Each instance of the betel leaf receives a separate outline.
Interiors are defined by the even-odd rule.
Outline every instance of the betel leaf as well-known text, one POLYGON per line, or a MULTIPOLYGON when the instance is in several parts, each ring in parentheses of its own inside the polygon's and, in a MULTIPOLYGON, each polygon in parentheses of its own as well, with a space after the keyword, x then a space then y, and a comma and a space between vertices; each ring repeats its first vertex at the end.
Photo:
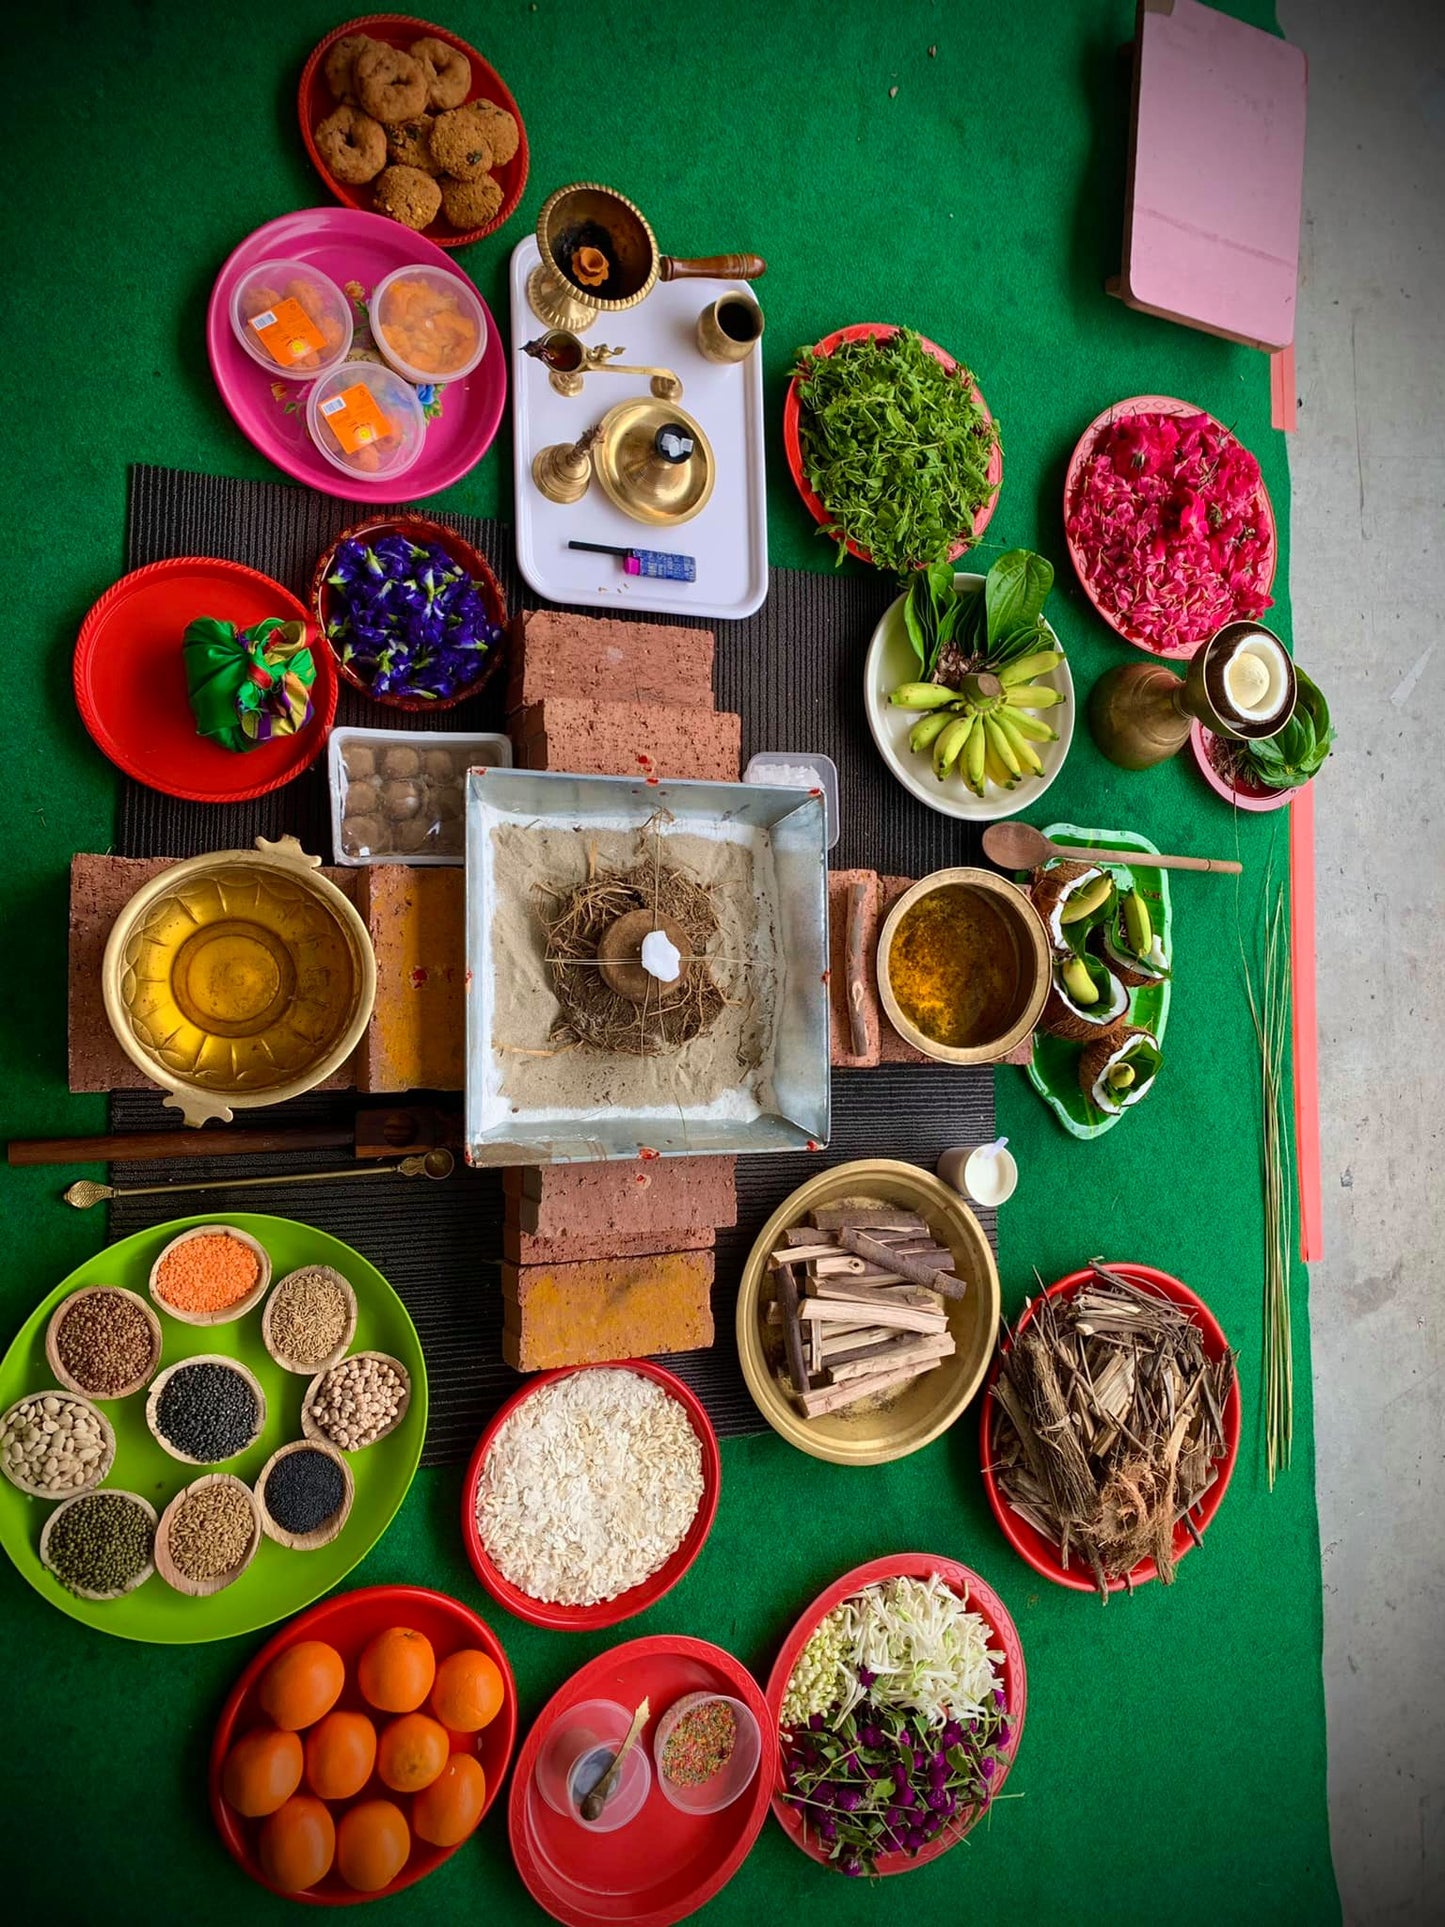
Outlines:
POLYGON ((1031 551, 1013 550, 998 557, 989 569, 985 584, 987 631, 990 644, 998 644, 1037 621, 1053 585, 1054 569, 1047 559, 1031 551))
POLYGON ((1313 778, 1329 755, 1335 736, 1328 706, 1322 692, 1304 672, 1296 669, 1297 692, 1295 709, 1282 730, 1274 737, 1244 745, 1243 759, 1254 779, 1270 789, 1287 790, 1302 786, 1313 778))

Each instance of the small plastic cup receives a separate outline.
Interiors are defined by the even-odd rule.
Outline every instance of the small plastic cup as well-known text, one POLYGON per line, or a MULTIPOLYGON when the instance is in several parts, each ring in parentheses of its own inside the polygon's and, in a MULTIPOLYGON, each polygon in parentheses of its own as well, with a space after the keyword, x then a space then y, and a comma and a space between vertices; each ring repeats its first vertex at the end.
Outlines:
POLYGON ((397 268, 378 284, 369 303, 370 328, 377 347, 391 368, 415 385, 439 385, 464 379, 479 365, 487 345, 487 316, 477 293, 462 275, 424 263, 397 268))
POLYGON ((414 387, 382 363, 356 361, 346 363, 314 382, 307 397, 307 425, 314 445, 331 466, 354 479, 396 478, 413 466, 422 451, 426 417, 414 387))
POLYGON ((658 1723, 653 1747, 658 1783, 666 1799, 678 1810, 695 1815, 712 1814, 732 1803, 751 1784, 757 1772, 761 1754, 761 1733, 755 1716, 744 1703, 728 1695, 699 1690, 683 1697, 672 1705, 658 1723), (729 1757, 711 1777, 697 1785, 676 1784, 668 1779, 664 1764, 668 1742, 679 1720, 692 1709, 712 1703, 730 1709, 736 1723, 735 1741, 729 1757))
POLYGON ((543 1744, 535 1770, 537 1786, 548 1805, 589 1833, 615 1832, 635 1818, 650 1795, 652 1774, 644 1746, 635 1742, 623 1762, 616 1785, 597 1820, 588 1822, 581 1814, 581 1802, 607 1768, 630 1728, 632 1714, 618 1703, 599 1700, 579 1703, 561 1716, 543 1744))
POLYGON ((956 1147, 941 1153, 937 1167, 937 1176, 948 1186, 985 1208, 997 1208, 1009 1200, 1016 1189, 1019 1175, 1016 1160, 1001 1142, 988 1145, 956 1147))
POLYGON ((273 377, 301 383, 314 381, 345 362, 353 341, 352 307, 339 287, 323 273, 307 263, 283 259, 260 263, 241 276, 231 294, 230 317, 233 333, 247 355, 273 377))

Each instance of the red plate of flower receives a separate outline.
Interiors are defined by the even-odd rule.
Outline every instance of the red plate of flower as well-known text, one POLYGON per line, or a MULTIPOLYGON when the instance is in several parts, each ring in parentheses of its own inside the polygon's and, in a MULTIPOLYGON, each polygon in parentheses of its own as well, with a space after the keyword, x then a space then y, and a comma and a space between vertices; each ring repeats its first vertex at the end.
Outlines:
POLYGON ((518 126, 518 148, 511 161, 491 171, 503 190, 503 200, 490 221, 471 229, 457 229, 441 214, 422 233, 440 248, 460 248, 498 230, 517 209, 529 172, 529 150, 526 130, 516 102, 500 75, 473 47, 443 27, 407 16, 377 15, 350 20, 332 30, 313 51, 305 64, 298 89, 298 111, 302 136, 311 161, 337 200, 351 209, 372 210, 372 184, 351 185, 338 181, 327 169, 316 144, 315 129, 339 105, 325 80, 325 58, 338 39, 359 33, 405 51, 419 38, 434 37, 463 53, 472 65, 472 82, 465 101, 486 98, 510 114, 518 126))
MULTIPOLYGON (((1006 1501, 994 1475, 994 1389, 1002 1358, 1035 1316, 1037 1298, 1029 1304, 1014 1325, 1011 1343, 1002 1345, 989 1376, 982 1411, 982 1474, 989 1502, 1007 1540, 1036 1573, 1058 1585, 1088 1594, 1098 1591, 1091 1574, 1084 1567, 1063 1568, 1058 1547, 1023 1519, 1006 1501)), ((1229 1347, 1224 1332, 1201 1299, 1182 1282, 1148 1265, 1119 1263, 1109 1268, 1132 1282, 1150 1288, 1190 1313, 1202 1331, 1204 1352, 1210 1360, 1219 1359, 1229 1347)), ((1215 1478, 1192 1515, 1201 1537, 1221 1505, 1237 1460, 1241 1429, 1241 1397, 1237 1373, 1223 1412, 1225 1452, 1215 1465, 1215 1478)), ((1157 1577, 1155 1560, 1145 1559, 1126 1576, 1110 1581, 1109 1592, 1128 1591, 1157 1577)), ((1048 1288, 1046 1297, 1073 1293, 1091 1281, 1094 1273, 1086 1269, 1073 1272, 1048 1288)), ((1182 1522, 1175 1526, 1173 1548, 1176 1563, 1192 1549, 1196 1541, 1182 1522)))
MULTIPOLYGON (((835 520, 807 480, 801 440, 801 409, 797 374, 789 382, 784 408, 783 423, 785 453, 792 478, 806 508, 820 526, 827 527, 835 520)), ((956 559, 980 538, 996 509, 1003 470, 1001 447, 994 446, 985 476, 994 486, 989 500, 976 512, 971 533, 961 534, 949 551, 948 560, 956 559)), ((865 339, 888 339, 899 332, 897 325, 868 323, 846 326, 822 338, 811 351, 816 355, 828 356, 843 342, 865 339)), ((920 334, 920 345, 951 373, 960 365, 946 350, 920 334)), ((861 562, 872 564, 872 555, 845 537, 847 551, 861 562)), ((971 393, 987 419, 994 419, 977 384, 971 393)))
POLYGON ((507 610, 503 588, 484 557, 452 528, 429 517, 406 513, 359 522, 341 533, 320 557, 313 573, 309 597, 313 623, 341 678, 371 700, 386 707, 411 713, 445 711, 481 692, 503 660, 506 643, 507 610), (502 629, 504 635, 486 653, 481 671, 473 681, 448 698, 379 694, 336 655, 328 640, 328 623, 338 610, 337 592, 326 583, 339 544, 352 539, 371 543, 388 534, 402 535, 419 545, 434 544, 440 547, 480 585, 489 620, 502 629))
POLYGON ((666 1927, 696 1911, 721 1891, 745 1859, 764 1823, 777 1768, 776 1728, 756 1682, 736 1658, 708 1642, 682 1636, 642 1638, 616 1647, 583 1666, 547 1703, 521 1748, 510 1788, 508 1818, 513 1856, 522 1879, 539 1906, 568 1927, 592 1927, 601 1922, 627 1923, 629 1927, 666 1927), (535 1787, 534 1774, 542 1743, 571 1706, 600 1697, 633 1709, 646 1696, 652 1711, 638 1743, 651 1759, 656 1724, 676 1700, 693 1691, 723 1692, 746 1704, 760 1723, 762 1750, 755 1779, 728 1805, 709 1815, 684 1813, 667 1799, 654 1779, 645 1803, 634 1819, 610 1834, 589 1833, 554 1811, 535 1787))
MULTIPOLYGON (((1080 584, 1101 619, 1124 640, 1154 656, 1174 660, 1188 660, 1208 637, 1236 617, 1260 614, 1261 608, 1245 608, 1233 598, 1204 635, 1176 643, 1151 640, 1125 618, 1104 604, 1088 573, 1086 545, 1072 530, 1077 495, 1085 467, 1105 432, 1124 417, 1145 414, 1201 418, 1238 448, 1243 446, 1224 424, 1193 404, 1168 396, 1147 395, 1133 397, 1110 406, 1092 421, 1075 446, 1066 473, 1063 492, 1063 514, 1066 542, 1080 584)), ((1277 527, 1268 491, 1261 477, 1254 501, 1255 524, 1263 543, 1262 553, 1252 564, 1251 583, 1267 608, 1278 557, 1277 527)), ((1209 505, 1200 503, 1200 512, 1207 518, 1209 505)))
POLYGON ((319 640, 303 606, 278 583, 247 567, 222 559, 190 557, 158 561, 120 578, 90 610, 80 630, 73 665, 74 691, 82 718, 97 747, 120 769, 148 787, 192 802, 235 802, 256 798, 284 785, 307 768, 323 750, 335 715, 339 687, 332 653, 319 640), (231 752, 197 733, 188 697, 181 641, 189 621, 204 616, 247 627, 269 616, 306 624, 316 669, 311 717, 300 731, 245 752, 231 752))
POLYGON ((1190 748, 1197 766, 1210 788, 1225 801, 1245 812, 1264 813, 1284 807, 1298 794, 1300 786, 1283 790, 1272 789, 1235 774, 1227 774, 1222 761, 1230 746, 1226 740, 1206 730, 1196 717, 1191 725, 1190 748))
MULTIPOLYGON (((953 1560, 932 1554, 912 1553, 882 1557, 846 1572, 815 1599, 793 1625, 772 1668, 765 1690, 771 1730, 776 1740, 788 1683, 805 1647, 822 1620, 839 1605, 870 1586, 899 1576, 926 1580, 936 1574, 983 1619, 1003 1653, 1002 1684, 1012 1725, 1012 1741, 1002 1760, 990 1797, 997 1795, 1017 1757, 1027 1707, 1027 1676, 1022 1646, 1014 1622, 999 1596, 974 1572, 953 1560)), ((905 1873, 940 1857, 966 1836, 987 1808, 981 1805, 971 1809, 916 1853, 901 1852, 879 1855, 874 1867, 879 1876, 905 1873)), ((800 1810, 786 1800, 782 1758, 779 1752, 771 1802, 774 1815, 795 1846, 821 1865, 830 1865, 829 1848, 807 1824, 800 1810)))
POLYGON ((649 1608, 680 1580, 698 1556, 712 1526, 720 1496, 721 1464, 716 1435, 703 1405, 678 1377, 647 1360, 630 1360, 608 1365, 587 1365, 547 1371, 530 1378, 496 1414, 484 1432, 469 1462, 462 1495, 462 1532, 468 1556, 479 1581, 498 1602, 516 1616, 537 1625, 560 1631, 591 1631, 609 1627, 649 1608), (476 1519, 476 1495, 483 1465, 502 1424, 523 1404, 548 1385, 581 1371, 626 1370, 653 1380, 682 1405, 701 1443, 703 1495, 683 1542, 655 1574, 611 1599, 585 1607, 536 1600, 506 1579, 485 1550, 476 1519))
MULTIPOLYGON (((209 1797, 212 1814, 226 1848, 245 1873, 272 1892, 280 1892, 263 1873, 256 1848, 262 1820, 242 1818, 227 1802, 221 1790, 224 1764, 233 1742, 255 1726, 268 1724, 255 1695, 260 1677, 275 1656, 303 1640, 321 1640, 336 1648, 346 1666, 347 1680, 336 1706, 369 1714, 380 1729, 390 1717, 369 1707, 355 1686, 354 1668, 361 1651, 378 1632, 401 1625, 424 1633, 439 1660, 460 1649, 479 1648, 493 1658, 504 1680, 504 1703, 492 1722, 475 1735, 450 1733, 451 1753, 470 1753, 479 1760, 487 1781, 482 1819, 496 1801, 512 1754, 517 1728, 517 1692, 506 1654, 494 1633, 478 1615, 449 1596, 415 1586, 381 1586, 344 1593, 318 1604, 289 1623, 252 1658, 226 1699, 212 1742, 209 1769, 209 1797)), ((385 1897, 416 1884, 458 1849, 433 1846, 412 1836, 410 1857, 394 1880, 375 1894, 348 1887, 334 1866, 314 1888, 284 1894, 287 1899, 328 1906, 355 1904, 385 1897)), ((335 1818, 354 1801, 384 1798, 407 1809, 412 1797, 389 1790, 374 1774, 353 1800, 325 1802, 335 1818)), ((298 1792, 309 1791, 304 1779, 298 1792)))

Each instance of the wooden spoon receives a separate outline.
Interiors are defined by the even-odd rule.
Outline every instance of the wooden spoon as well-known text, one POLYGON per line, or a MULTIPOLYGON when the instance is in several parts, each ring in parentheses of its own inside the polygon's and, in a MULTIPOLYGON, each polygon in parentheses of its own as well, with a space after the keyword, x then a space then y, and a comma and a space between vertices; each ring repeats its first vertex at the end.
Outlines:
POLYGON ((1018 821, 1000 821, 987 826, 982 837, 983 850, 990 860, 1004 870, 1033 869, 1052 859, 1092 862, 1114 862, 1145 869, 1172 869, 1234 874, 1243 872, 1238 861, 1184 856, 1159 855, 1129 850, 1109 850, 1083 846, 1067 846, 1054 843, 1034 827, 1018 821))
POLYGON ((650 1702, 645 1697, 636 1710, 627 1733, 610 1764, 580 1802, 581 1817, 588 1822, 594 1822, 600 1818, 606 1803, 613 1793, 623 1764, 650 1715, 650 1702))

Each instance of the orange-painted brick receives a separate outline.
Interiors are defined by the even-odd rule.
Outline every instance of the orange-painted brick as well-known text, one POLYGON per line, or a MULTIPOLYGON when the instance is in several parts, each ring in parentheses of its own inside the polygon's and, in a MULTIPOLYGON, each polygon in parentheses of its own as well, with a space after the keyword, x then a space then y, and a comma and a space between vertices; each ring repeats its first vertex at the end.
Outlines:
POLYGON ((502 1282, 505 1304, 503 1355, 514 1369, 526 1372, 711 1346, 714 1336, 710 1297, 714 1266, 711 1250, 530 1267, 502 1264, 502 1282))

